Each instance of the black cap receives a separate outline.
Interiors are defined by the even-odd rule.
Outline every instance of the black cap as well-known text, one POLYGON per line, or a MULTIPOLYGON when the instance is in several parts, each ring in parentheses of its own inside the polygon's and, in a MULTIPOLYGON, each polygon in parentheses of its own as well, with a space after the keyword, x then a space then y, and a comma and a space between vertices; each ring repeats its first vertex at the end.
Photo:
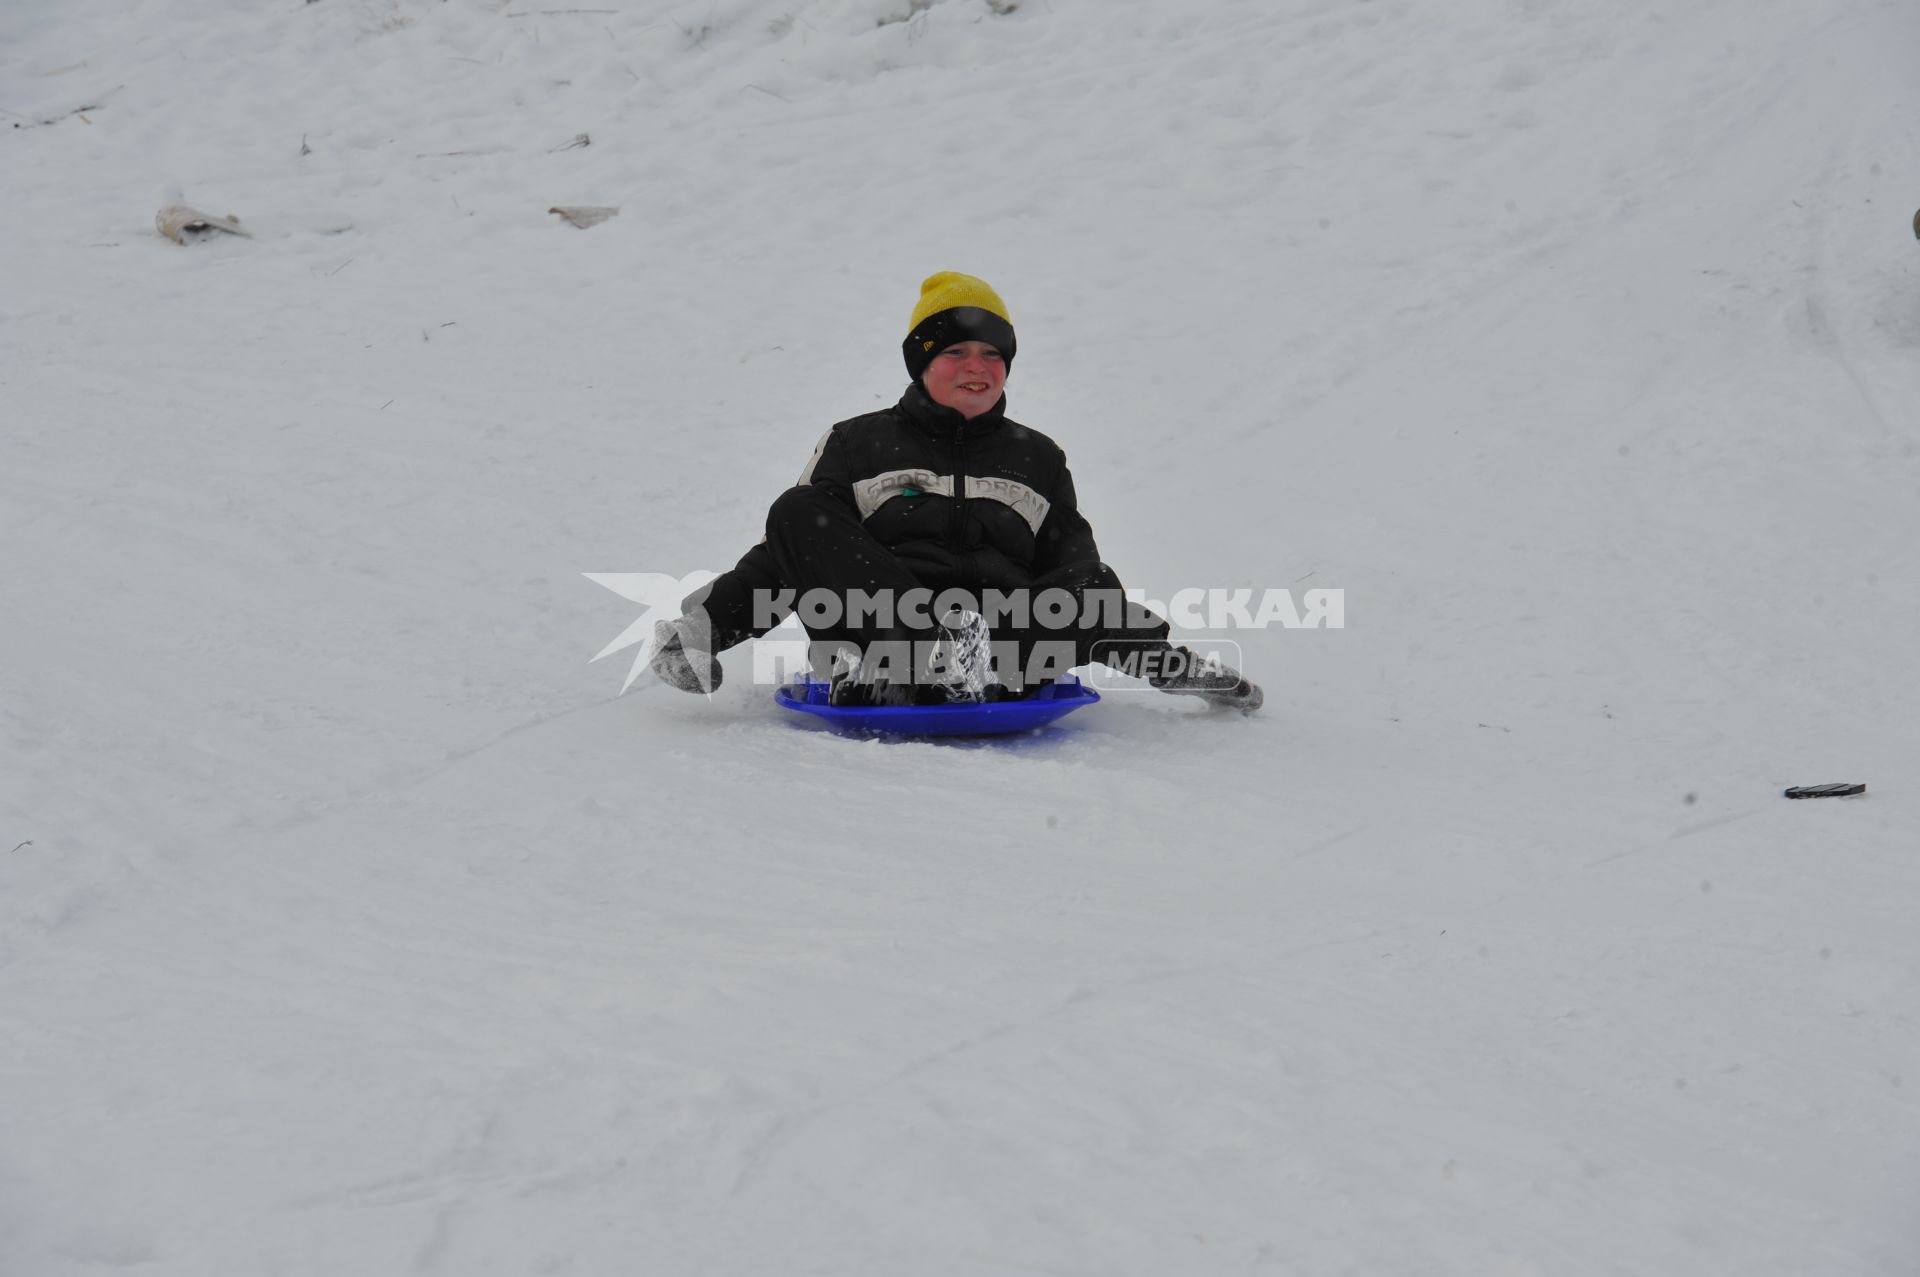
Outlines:
POLYGON ((1015 330, 1006 319, 986 309, 968 306, 947 309, 928 316, 916 326, 903 342, 903 356, 912 380, 918 381, 933 358, 948 347, 967 341, 981 341, 993 346, 1010 367, 1016 352, 1015 330))

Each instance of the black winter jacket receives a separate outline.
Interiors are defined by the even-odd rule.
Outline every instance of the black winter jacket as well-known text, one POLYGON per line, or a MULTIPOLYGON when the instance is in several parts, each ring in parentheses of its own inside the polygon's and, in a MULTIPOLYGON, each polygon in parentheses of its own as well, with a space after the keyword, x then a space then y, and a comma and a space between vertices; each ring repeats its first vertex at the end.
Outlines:
MULTIPOLYGON (((1100 558, 1091 527, 1080 513, 1064 453, 1049 437, 1004 416, 1005 400, 972 421, 932 400, 916 381, 895 406, 837 423, 821 438, 798 483, 823 491, 855 511, 867 531, 929 589, 1013 590, 1067 564, 1100 558)), ((717 649, 765 631, 751 624, 751 592, 783 587, 770 549, 763 541, 689 603, 703 601, 715 626, 717 649)))

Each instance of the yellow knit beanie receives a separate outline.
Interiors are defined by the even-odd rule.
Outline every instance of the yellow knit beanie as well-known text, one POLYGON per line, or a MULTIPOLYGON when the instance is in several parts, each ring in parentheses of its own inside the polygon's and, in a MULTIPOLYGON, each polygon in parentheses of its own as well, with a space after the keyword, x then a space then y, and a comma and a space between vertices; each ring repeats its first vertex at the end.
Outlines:
POLYGON ((1016 352, 1015 334, 1007 307, 991 286, 979 278, 954 272, 938 272, 922 282, 920 296, 910 318, 910 331, 903 343, 903 355, 911 377, 917 381, 935 355, 950 346, 965 341, 983 341, 995 347, 1010 366, 1016 352))

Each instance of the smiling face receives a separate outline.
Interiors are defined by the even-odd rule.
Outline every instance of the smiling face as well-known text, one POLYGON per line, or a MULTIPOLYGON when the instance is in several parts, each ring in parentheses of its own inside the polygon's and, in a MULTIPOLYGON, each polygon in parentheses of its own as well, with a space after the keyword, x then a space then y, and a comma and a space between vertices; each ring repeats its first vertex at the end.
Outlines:
POLYGON ((991 409, 1000 399, 1007 376, 1007 365, 999 350, 986 342, 966 341, 947 347, 932 359, 922 376, 922 382, 928 394, 935 402, 958 411, 969 420, 991 409))

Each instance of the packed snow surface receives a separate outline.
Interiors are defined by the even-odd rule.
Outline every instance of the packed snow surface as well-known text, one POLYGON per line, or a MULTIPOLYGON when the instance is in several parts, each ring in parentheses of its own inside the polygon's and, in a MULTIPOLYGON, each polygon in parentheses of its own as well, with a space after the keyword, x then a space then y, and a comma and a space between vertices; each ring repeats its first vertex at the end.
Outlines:
POLYGON ((410 1274, 1708 1275, 1894 1277, 1920 1252, 1920 577, 1920 244, 1919 8, 1903 0, 1450 0, 597 0, 11 1, 0 7, 0 645, 0 1272, 20 1277, 410 1274), (625 678, 633 650, 589 661, 645 610, 584 573, 687 574, 730 566, 827 424, 892 401, 917 282, 941 268, 984 275, 1008 300, 1021 336, 1009 411, 1063 443, 1105 555, 1136 588, 1344 589, 1345 628, 1236 632, 1268 708, 1248 719, 1125 689, 1042 734, 993 746, 847 740, 784 716, 739 648, 712 700, 625 678), (178 201, 250 230, 177 246, 153 222, 178 201), (1788 803, 1785 785, 1865 780, 1861 798, 1788 803), (584 231, 549 208, 618 208, 584 231))

